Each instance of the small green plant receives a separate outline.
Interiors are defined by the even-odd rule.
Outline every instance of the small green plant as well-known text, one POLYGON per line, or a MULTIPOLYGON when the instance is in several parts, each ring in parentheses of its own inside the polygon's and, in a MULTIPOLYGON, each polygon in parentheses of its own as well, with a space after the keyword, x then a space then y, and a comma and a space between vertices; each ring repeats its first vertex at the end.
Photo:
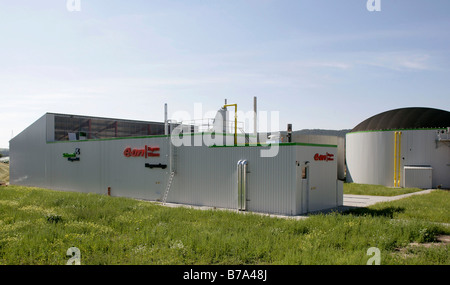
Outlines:
POLYGON ((57 223, 63 221, 62 216, 53 214, 47 214, 46 217, 47 222, 53 223, 57 223))

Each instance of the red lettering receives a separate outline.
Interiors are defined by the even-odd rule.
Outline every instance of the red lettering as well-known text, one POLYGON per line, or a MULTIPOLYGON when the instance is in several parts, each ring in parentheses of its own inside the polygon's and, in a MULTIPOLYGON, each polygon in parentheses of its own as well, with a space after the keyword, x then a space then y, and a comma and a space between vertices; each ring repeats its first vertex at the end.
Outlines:
POLYGON ((334 154, 331 154, 327 152, 325 155, 321 155, 317 153, 314 156, 314 160, 317 161, 333 161, 334 159, 334 154))
POLYGON ((129 147, 125 149, 123 153, 125 155, 123 156, 130 157, 131 155, 131 151, 132 153, 131 147, 130 149, 129 147))
POLYGON ((158 147, 150 147, 146 145, 145 145, 144 149, 131 149, 130 147, 126 148, 125 149, 123 153, 125 157, 146 157, 144 158, 151 157, 158 157, 161 155, 158 153, 154 153, 160 150, 160 148, 158 147))
POLYGON ((327 152, 326 157, 326 161, 333 161, 334 159, 334 154, 331 154, 327 152))

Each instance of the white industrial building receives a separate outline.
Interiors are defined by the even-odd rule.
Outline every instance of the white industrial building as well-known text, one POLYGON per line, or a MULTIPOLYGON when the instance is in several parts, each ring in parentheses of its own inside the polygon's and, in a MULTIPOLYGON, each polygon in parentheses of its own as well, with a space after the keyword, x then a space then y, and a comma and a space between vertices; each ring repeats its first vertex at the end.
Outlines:
POLYGON ((223 133, 226 144, 217 143, 221 132, 203 132, 196 126, 183 126, 184 134, 175 133, 181 125, 170 124, 167 119, 165 123, 124 120, 51 113, 47 113, 10 141, 10 184, 34 186, 66 191, 88 192, 156 201, 242 210, 287 215, 294 215, 341 206, 343 202, 343 182, 337 178, 337 145, 312 143, 248 144, 249 134, 223 133), (266 155, 276 148, 276 155, 266 155), (181 140, 183 144, 178 146, 173 142, 181 140))
POLYGON ((414 187, 427 189, 432 188, 450 188, 450 112, 431 108, 402 108, 384 112, 371 117, 362 122, 346 135, 346 150, 347 182, 382 185, 390 187, 414 187))

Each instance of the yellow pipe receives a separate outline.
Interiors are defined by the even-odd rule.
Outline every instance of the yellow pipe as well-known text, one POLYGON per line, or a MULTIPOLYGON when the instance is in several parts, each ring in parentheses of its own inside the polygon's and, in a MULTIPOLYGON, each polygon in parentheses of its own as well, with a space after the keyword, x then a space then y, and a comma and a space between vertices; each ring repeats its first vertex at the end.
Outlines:
POLYGON ((228 105, 224 105, 223 108, 230 107, 235 107, 235 129, 234 140, 234 144, 237 145, 237 104, 226 104, 228 105))
POLYGON ((400 180, 401 174, 401 142, 402 132, 399 132, 398 147, 399 145, 398 156, 398 184, 397 182, 398 187, 400 187, 400 183, 401 179, 400 180))
POLYGON ((394 187, 400 187, 401 175, 401 140, 402 132, 398 131, 395 132, 394 147, 394 187))
POLYGON ((397 155, 397 136, 398 132, 395 132, 394 143, 394 187, 397 187, 397 155))

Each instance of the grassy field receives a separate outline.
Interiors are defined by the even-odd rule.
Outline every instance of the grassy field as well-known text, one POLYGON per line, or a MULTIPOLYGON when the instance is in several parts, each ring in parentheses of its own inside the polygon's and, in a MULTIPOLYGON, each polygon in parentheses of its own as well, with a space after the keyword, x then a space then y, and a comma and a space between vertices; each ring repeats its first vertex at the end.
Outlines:
POLYGON ((313 215, 305 219, 298 220, 269 217, 255 214, 240 214, 232 211, 210 210, 197 210, 190 208, 171 208, 148 202, 102 195, 53 191, 36 188, 11 186, 0 188, 0 264, 66 264, 69 258, 65 254, 70 247, 77 247, 81 254, 81 264, 224 264, 228 265, 297 264, 346 264, 365 265, 368 260, 367 249, 377 247, 381 254, 381 264, 450 264, 449 244, 435 243, 430 247, 427 243, 435 242, 438 235, 450 235, 450 228, 440 223, 449 223, 449 212, 450 192, 441 190, 388 203, 378 204, 363 210, 349 212, 313 215))
POLYGON ((380 185, 357 184, 355 183, 344 183, 344 194, 370 195, 383 196, 394 196, 411 193, 424 190, 417 188, 393 188, 380 185))

